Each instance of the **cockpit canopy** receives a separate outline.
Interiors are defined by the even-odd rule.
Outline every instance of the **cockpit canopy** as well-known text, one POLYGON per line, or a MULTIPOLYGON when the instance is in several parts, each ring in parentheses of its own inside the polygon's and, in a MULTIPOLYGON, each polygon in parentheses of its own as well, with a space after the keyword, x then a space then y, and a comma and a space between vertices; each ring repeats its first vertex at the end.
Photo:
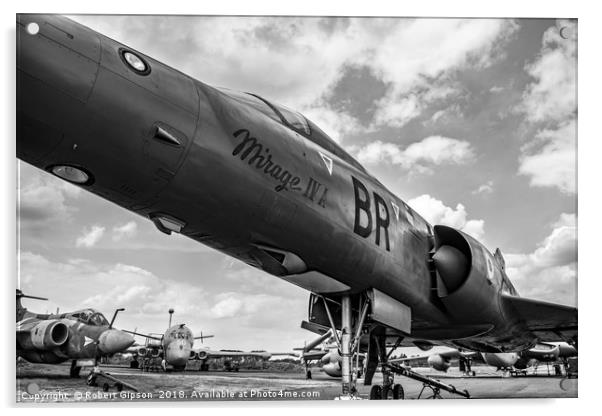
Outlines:
POLYGON ((193 341, 192 331, 184 325, 180 324, 181 325, 176 325, 171 327, 167 330, 165 334, 165 338, 173 340, 176 339, 184 339, 189 341, 193 341))
POLYGON ((300 113, 290 109, 282 105, 271 102, 255 94, 239 92, 223 88, 219 88, 220 91, 238 102, 249 106, 300 134, 309 140, 360 170, 365 172, 364 168, 342 148, 316 125, 300 113))
POLYGON ((62 317, 69 319, 75 319, 80 322, 88 325, 95 326, 108 326, 109 324, 108 320, 106 319, 104 315, 96 310, 90 308, 77 311, 71 313, 67 313, 62 317))

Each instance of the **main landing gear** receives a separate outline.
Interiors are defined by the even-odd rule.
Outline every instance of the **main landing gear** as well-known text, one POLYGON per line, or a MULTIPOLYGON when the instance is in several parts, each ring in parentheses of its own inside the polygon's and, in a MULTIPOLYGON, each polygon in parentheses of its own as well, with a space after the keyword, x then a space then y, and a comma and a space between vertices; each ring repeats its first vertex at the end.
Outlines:
POLYGON ((394 378, 393 373, 389 371, 383 371, 383 386, 375 385, 371 387, 369 396, 370 400, 403 400, 405 396, 404 390, 401 384, 394 384, 394 378))
POLYGON ((405 393, 401 384, 396 384, 394 378, 396 374, 422 382, 423 388, 420 394, 419 399, 426 388, 432 391, 432 398, 441 398, 440 391, 442 390, 468 398, 471 397, 467 391, 459 391, 453 386, 415 372, 403 366, 389 362, 390 355, 401 345, 403 337, 399 337, 388 353, 386 344, 387 336, 385 327, 376 323, 364 326, 367 317, 370 304, 369 296, 359 295, 358 313, 354 318, 350 295, 341 295, 340 312, 341 310, 340 336, 338 332, 326 298, 321 297, 332 332, 341 354, 342 393, 337 399, 342 400, 351 400, 360 399, 357 387, 358 375, 363 373, 359 363, 360 349, 360 338, 364 335, 368 335, 369 345, 365 359, 364 384, 371 385, 373 376, 379 365, 383 376, 383 384, 372 386, 369 397, 374 400, 399 399, 405 399, 405 393))

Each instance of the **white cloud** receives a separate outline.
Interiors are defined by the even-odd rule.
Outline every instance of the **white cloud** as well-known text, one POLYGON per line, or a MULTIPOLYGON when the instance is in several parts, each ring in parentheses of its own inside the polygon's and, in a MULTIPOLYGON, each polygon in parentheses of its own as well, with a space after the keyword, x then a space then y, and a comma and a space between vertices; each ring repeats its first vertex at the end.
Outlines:
POLYGON ((38 170, 22 162, 18 162, 19 168, 20 180, 18 192, 18 214, 21 226, 26 227, 42 227, 47 226, 49 222, 62 221, 69 221, 72 214, 76 212, 76 208, 68 203, 69 199, 77 198, 81 194, 81 189, 67 182, 61 180, 47 173, 38 170))
POLYGON ((469 142, 441 136, 430 136, 418 142, 413 143, 403 149, 397 144, 375 141, 361 148, 357 152, 358 160, 363 163, 374 164, 386 161, 401 166, 406 169, 416 169, 426 172, 431 172, 430 167, 435 165, 450 164, 454 164, 458 165, 470 162, 474 157, 474 152, 469 142))
POLYGON ((112 237, 114 241, 119 241, 123 239, 132 237, 136 234, 137 230, 137 223, 134 221, 130 221, 120 226, 113 227, 113 237, 112 237))
POLYGON ((455 103, 447 107, 437 111, 431 116, 431 118, 424 121, 423 124, 428 126, 437 123, 446 123, 452 120, 457 119, 462 119, 464 116, 459 104, 455 103))
POLYGON ((559 21, 558 26, 567 27, 566 33, 570 34, 570 39, 561 39, 557 25, 546 30, 543 36, 541 53, 537 60, 527 65, 526 69, 529 75, 536 80, 529 85, 523 95, 523 108, 529 121, 534 122, 544 122, 548 121, 559 122, 573 115, 576 110, 577 101, 576 78, 577 63, 576 58, 576 45, 577 28, 575 21, 559 21))
POLYGON ((243 307, 243 301, 236 297, 234 293, 226 293, 218 295, 218 302, 211 308, 211 311, 216 318, 230 318, 236 316, 240 312, 243 307))
POLYGON ((488 182, 481 185, 476 189, 472 191, 472 194, 491 194, 493 191, 493 181, 488 181, 488 182))
POLYGON ((421 98, 415 94, 410 94, 404 97, 397 97, 390 95, 386 96, 377 103, 378 111, 376 112, 374 121, 376 125, 387 125, 393 127, 402 127, 408 122, 420 115, 423 110, 425 103, 421 98))
POLYGON ((89 248, 94 246, 103 236, 105 231, 105 227, 100 226, 96 225, 92 225, 89 229, 83 229, 83 235, 76 239, 76 247, 84 247, 89 248))
POLYGON ((378 47, 370 54, 365 54, 365 62, 379 78, 390 86, 388 93, 377 104, 374 123, 399 127, 416 117, 429 105, 457 93, 452 81, 455 72, 470 66, 484 67, 490 64, 498 51, 496 46, 510 37, 517 27, 514 22, 500 19, 445 19, 435 22, 431 19, 418 19, 413 21, 405 21, 401 24, 391 27, 389 35, 383 38, 378 47))
POLYGON ((345 135, 351 132, 358 133, 366 130, 367 129, 361 126, 358 120, 351 116, 343 112, 334 110, 329 108, 325 105, 320 106, 312 106, 302 110, 304 115, 313 122, 336 142, 340 143, 345 135))
POLYGON ((527 87, 523 94, 523 99, 520 109, 525 114, 527 122, 538 128, 537 133, 522 149, 520 160, 519 173, 530 177, 531 186, 556 187, 566 193, 576 193, 576 114, 577 108, 576 93, 576 35, 577 29, 575 21, 559 21, 556 25, 546 30, 543 36, 541 53, 535 61, 527 65, 526 70, 535 79, 527 87), (565 36, 569 33, 569 39, 560 38, 559 27, 566 27, 565 36))
POLYGON ((576 193, 576 125, 574 119, 561 125, 556 129, 550 129, 540 130, 536 135, 533 141, 524 147, 520 160, 519 173, 530 177, 530 185, 542 187, 556 187, 566 193, 576 193))
POLYGON ((462 204, 457 204, 456 208, 454 209, 443 204, 443 202, 427 194, 408 200, 408 204, 430 223, 435 225, 439 224, 449 226, 460 230, 479 240, 484 236, 484 220, 467 219, 468 215, 465 208, 462 204))
POLYGON ((577 238, 576 215, 563 213, 557 222, 552 225, 552 231, 538 246, 532 253, 524 254, 505 254, 507 273, 521 295, 566 304, 576 305, 577 273, 577 238))
POLYGON ((74 259, 63 262, 52 261, 43 256, 29 252, 22 252, 20 258, 20 275, 22 286, 25 290, 31 293, 41 294, 50 298, 52 309, 59 305, 63 311, 87 307, 96 308, 108 315, 116 308, 125 307, 126 311, 119 317, 120 327, 124 321, 131 330, 135 326, 148 331, 165 329, 167 322, 167 310, 171 307, 176 308, 178 318, 189 322, 205 311, 207 307, 203 302, 205 295, 201 286, 197 284, 193 285, 158 276, 138 266, 125 264, 104 265, 81 259, 74 259), (165 324, 156 324, 157 319, 165 319, 165 324), (76 296, 74 291, 65 290, 65 288, 76 288, 76 296))

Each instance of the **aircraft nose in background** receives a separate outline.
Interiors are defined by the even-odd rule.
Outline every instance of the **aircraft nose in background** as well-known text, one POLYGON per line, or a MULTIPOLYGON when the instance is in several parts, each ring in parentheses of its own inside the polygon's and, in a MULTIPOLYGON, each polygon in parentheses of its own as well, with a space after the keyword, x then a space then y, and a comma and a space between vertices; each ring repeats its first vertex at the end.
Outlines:
POLYGON ((165 352, 167 361, 172 365, 177 366, 185 366, 187 362, 190 357, 190 348, 184 340, 177 340, 179 341, 172 342, 168 345, 165 352))
POLYGON ((131 335, 119 330, 113 329, 108 329, 102 333, 99 338, 99 349, 104 353, 109 354, 119 352, 124 350, 133 344, 135 340, 131 335))

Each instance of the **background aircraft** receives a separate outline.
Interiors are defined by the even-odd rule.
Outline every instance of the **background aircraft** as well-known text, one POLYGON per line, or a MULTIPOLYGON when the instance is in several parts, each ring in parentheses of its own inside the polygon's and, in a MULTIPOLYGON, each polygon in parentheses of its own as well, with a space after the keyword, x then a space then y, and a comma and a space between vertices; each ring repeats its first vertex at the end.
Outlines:
POLYGON ((40 314, 32 313, 22 306, 21 299, 26 298, 45 300, 47 299, 23 294, 21 290, 17 289, 16 294, 17 316, 16 332, 17 348, 17 356, 33 363, 58 364, 68 360, 72 360, 70 376, 78 378, 82 365, 94 366, 102 356, 107 356, 124 351, 135 342, 133 337, 125 332, 113 328, 112 326, 119 310, 114 315, 110 324, 101 313, 93 309, 85 309, 63 314, 40 314))
POLYGON ((540 363, 554 363, 561 361, 566 367, 568 358, 577 357, 577 350, 572 346, 564 342, 562 343, 541 343, 532 348, 516 353, 482 353, 470 351, 463 351, 458 349, 446 347, 435 347, 430 353, 423 355, 416 355, 393 359, 392 362, 403 362, 412 365, 412 363, 426 358, 429 366, 438 371, 447 372, 451 365, 452 360, 459 360, 459 366, 461 371, 475 375, 471 368, 472 362, 478 360, 483 362, 488 365, 507 372, 513 373, 517 373, 517 370, 524 370, 530 367, 535 367, 540 363))
POLYGON ((17 37, 17 158, 109 200, 152 221, 162 233, 179 233, 310 291, 308 321, 330 327, 341 352, 342 397, 355 398, 354 355, 367 353, 364 383, 369 385, 378 366, 384 370, 384 386, 374 386, 374 392, 393 390, 393 372, 386 346, 444 345, 491 353, 524 351, 543 341, 577 342, 577 308, 520 297, 505 272, 505 262, 499 249, 494 254, 468 234, 448 226, 432 225, 379 182, 315 124, 297 112, 259 96, 211 87, 86 27, 60 16, 18 15, 17 37))
POLYGON ((238 371, 238 360, 248 357, 268 359, 274 354, 264 351, 253 351, 249 352, 230 350, 211 350, 207 348, 194 348, 194 341, 213 337, 213 335, 203 335, 195 337, 190 329, 184 323, 172 325, 173 309, 169 309, 169 321, 168 328, 164 334, 143 334, 133 331, 125 331, 146 338, 146 342, 144 346, 130 348, 128 352, 132 354, 131 368, 140 368, 144 371, 156 367, 155 363, 159 362, 162 370, 184 371, 191 360, 200 361, 199 371, 205 371, 209 370, 208 360, 217 358, 230 359, 224 362, 227 371, 238 371))

